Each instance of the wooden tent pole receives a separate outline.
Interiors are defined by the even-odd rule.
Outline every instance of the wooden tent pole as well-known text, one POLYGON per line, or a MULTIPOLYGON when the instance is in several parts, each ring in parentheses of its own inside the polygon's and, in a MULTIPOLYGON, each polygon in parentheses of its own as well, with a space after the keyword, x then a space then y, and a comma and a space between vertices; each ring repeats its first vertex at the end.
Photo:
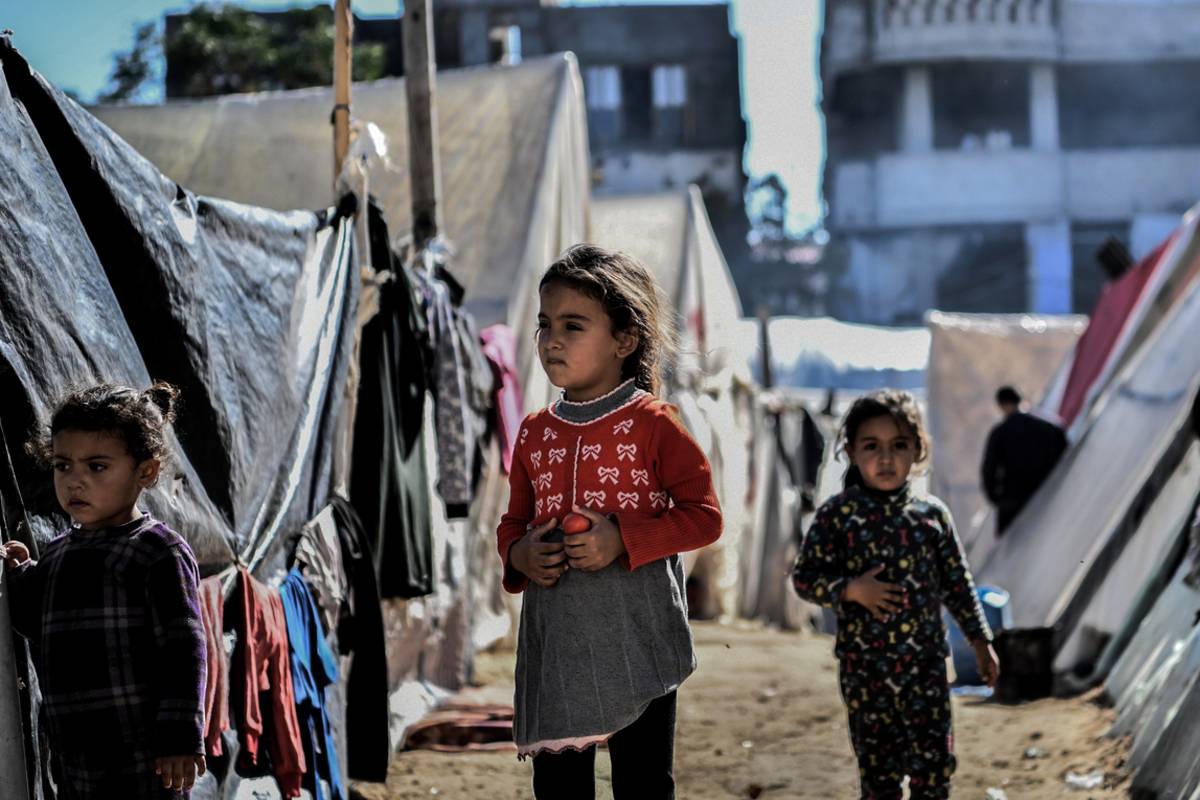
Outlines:
POLYGON ((409 150, 414 248, 419 251, 438 235, 441 228, 439 206, 441 187, 440 161, 437 147, 438 137, 435 68, 431 0, 406 0, 403 18, 404 65, 409 127, 409 150))
POLYGON ((334 16, 335 26, 334 49, 334 89, 335 103, 333 111, 334 139, 334 158, 333 173, 335 194, 337 190, 337 183, 350 143, 350 110, 351 94, 353 21, 350 0, 336 0, 334 16))

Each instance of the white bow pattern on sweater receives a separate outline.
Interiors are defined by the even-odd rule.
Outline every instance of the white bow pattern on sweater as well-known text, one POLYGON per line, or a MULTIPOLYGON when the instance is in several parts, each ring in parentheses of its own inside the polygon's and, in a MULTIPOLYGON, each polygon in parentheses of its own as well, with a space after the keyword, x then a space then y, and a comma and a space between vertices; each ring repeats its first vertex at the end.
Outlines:
POLYGON ((614 425, 613 431, 614 435, 620 433, 629 434, 633 426, 633 419, 626 419, 614 425))
POLYGON ((649 486, 649 471, 642 469, 632 469, 631 471, 632 481, 635 486, 649 486))
POLYGON ((634 461, 636 456, 637 448, 637 444, 617 444, 618 460, 623 460, 634 461))
POLYGON ((618 498, 621 509, 637 508, 639 497, 638 492, 618 492, 618 498))
POLYGON ((553 478, 553 474, 549 472, 541 473, 537 476, 537 488, 542 491, 548 490, 552 484, 553 478))
POLYGON ((602 490, 595 491, 585 490, 584 493, 584 499, 586 504, 590 504, 603 505, 606 499, 606 492, 602 490))
POLYGON ((611 483, 615 485, 619 482, 620 470, 615 467, 610 468, 606 467, 599 467, 598 469, 599 479, 600 483, 611 483))
POLYGON ((649 494, 651 502, 651 506, 654 508, 666 508, 668 496, 666 491, 651 491, 649 494))
POLYGON ((561 464, 565 457, 567 451, 566 448, 561 448, 557 449, 549 449, 549 464, 561 464))
POLYGON ((557 434, 552 428, 546 427, 543 433, 543 441, 554 440, 558 438, 557 434))
POLYGON ((546 506, 547 512, 554 512, 560 510, 562 506, 563 496, 562 492, 546 497, 546 506))
POLYGON ((542 455, 542 451, 535 451, 530 454, 530 460, 535 470, 536 469, 540 469, 541 465, 542 455))
POLYGON ((598 460, 601 453, 602 446, 598 443, 593 445, 586 445, 582 446, 582 450, 583 460, 598 460))

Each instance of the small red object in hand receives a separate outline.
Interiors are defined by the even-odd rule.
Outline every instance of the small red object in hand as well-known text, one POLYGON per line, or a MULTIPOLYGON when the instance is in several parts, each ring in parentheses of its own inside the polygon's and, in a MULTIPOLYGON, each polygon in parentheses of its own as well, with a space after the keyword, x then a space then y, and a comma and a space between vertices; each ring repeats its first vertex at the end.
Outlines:
POLYGON ((582 515, 574 513, 568 513, 564 518, 560 526, 566 535, 572 535, 585 532, 591 528, 591 521, 586 517, 582 515))

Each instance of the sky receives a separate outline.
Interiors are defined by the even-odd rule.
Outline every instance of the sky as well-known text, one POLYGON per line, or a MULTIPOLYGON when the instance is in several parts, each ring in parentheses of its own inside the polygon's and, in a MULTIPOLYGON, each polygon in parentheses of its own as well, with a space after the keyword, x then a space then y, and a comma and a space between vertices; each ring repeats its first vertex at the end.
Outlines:
MULTIPOLYGON (((744 165, 751 179, 777 172, 789 191, 789 228, 798 234, 818 224, 821 214, 819 183, 823 159, 823 135, 819 109, 819 84, 817 74, 817 45, 821 24, 821 0, 732 0, 731 22, 742 47, 743 113, 747 120, 748 146, 744 165)), ((72 91, 87 102, 107 86, 114 54, 129 49, 137 25, 162 18, 165 12, 186 10, 189 0, 41 0, 37 2, 0 2, 0 27, 14 30, 13 42, 35 68, 60 87, 72 91)), ((352 7, 359 16, 398 14, 399 0, 353 0, 352 7)), ((314 0, 256 0, 239 4, 258 9, 315 5, 314 0)), ((562 5, 609 5, 615 0, 570 0, 562 5)), ((652 0, 657 4, 691 3, 698 0, 652 0)), ((149 97, 162 98, 160 86, 149 97)))

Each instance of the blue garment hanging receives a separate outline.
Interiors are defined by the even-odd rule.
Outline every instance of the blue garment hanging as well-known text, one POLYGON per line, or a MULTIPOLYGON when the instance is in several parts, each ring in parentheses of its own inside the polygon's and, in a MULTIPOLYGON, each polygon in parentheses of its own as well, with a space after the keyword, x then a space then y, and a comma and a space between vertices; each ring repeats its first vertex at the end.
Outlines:
POLYGON ((325 638, 318 610, 309 585, 297 566, 292 567, 280 589, 287 624, 291 669, 302 743, 308 768, 302 786, 311 792, 314 800, 326 800, 321 784, 321 778, 328 782, 333 800, 346 800, 331 724, 325 706, 325 689, 337 681, 338 671, 336 658, 325 638))

